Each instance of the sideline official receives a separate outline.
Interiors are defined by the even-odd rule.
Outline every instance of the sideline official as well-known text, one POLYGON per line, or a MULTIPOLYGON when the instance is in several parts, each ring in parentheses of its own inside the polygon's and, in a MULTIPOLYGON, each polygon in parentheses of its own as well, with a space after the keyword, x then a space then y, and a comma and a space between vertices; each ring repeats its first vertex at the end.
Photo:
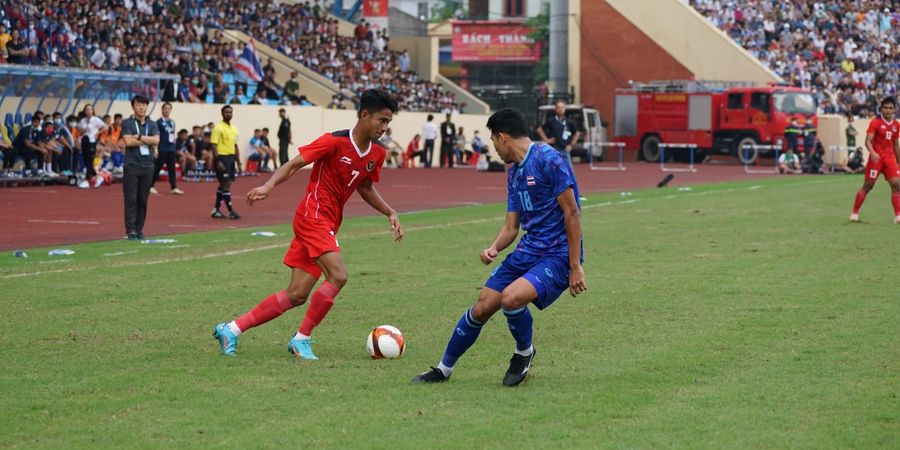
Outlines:
POLYGON ((133 115, 122 123, 122 140, 125 146, 125 157, 123 183, 125 226, 128 240, 143 240, 143 229, 147 211, 148 199, 153 180, 154 159, 156 155, 156 148, 159 144, 159 131, 156 123, 146 117, 146 112, 150 101, 147 97, 137 95, 131 101, 133 115))

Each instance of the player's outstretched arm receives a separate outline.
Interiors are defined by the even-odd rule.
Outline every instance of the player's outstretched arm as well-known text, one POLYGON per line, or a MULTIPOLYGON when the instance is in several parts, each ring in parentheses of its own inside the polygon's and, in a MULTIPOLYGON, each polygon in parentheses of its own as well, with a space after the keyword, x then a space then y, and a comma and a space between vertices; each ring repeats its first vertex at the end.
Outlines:
POLYGON ((573 188, 568 188, 556 198, 564 214, 564 222, 566 235, 568 243, 568 256, 570 268, 569 284, 570 294, 574 297, 586 290, 585 276, 581 262, 581 238, 580 211, 577 204, 574 193, 573 188))
POLYGON ((298 156, 288 161, 286 164, 282 165, 264 185, 251 189, 247 194, 246 199, 248 204, 252 206, 257 201, 266 199, 273 189, 279 184, 291 178, 298 170, 307 165, 302 156, 298 156))
POLYGON ((483 264, 488 265, 494 261, 499 252, 503 250, 515 241, 517 236, 520 224, 518 212, 513 211, 508 211, 503 225, 498 232, 497 236, 490 246, 482 251, 480 257, 483 264))
POLYGON ((384 200, 375 188, 374 183, 370 180, 365 180, 356 190, 366 202, 375 209, 388 217, 390 224, 394 241, 400 242, 405 234, 398 217, 396 211, 391 208, 384 200))

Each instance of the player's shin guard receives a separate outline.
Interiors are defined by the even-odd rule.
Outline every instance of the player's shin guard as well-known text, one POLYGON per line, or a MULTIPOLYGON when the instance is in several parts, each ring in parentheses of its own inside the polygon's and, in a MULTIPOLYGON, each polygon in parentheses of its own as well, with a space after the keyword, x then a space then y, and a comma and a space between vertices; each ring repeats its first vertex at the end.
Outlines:
POLYGON ((255 307, 245 314, 234 321, 242 333, 250 328, 255 327, 274 319, 293 307, 288 298, 286 291, 282 290, 267 297, 255 307))
POLYGON ((893 206, 894 212, 896 217, 900 216, 900 192, 893 192, 891 196, 891 201, 893 206))
POLYGON ((853 211, 851 211, 855 214, 859 214, 858 213, 867 195, 867 191, 860 189, 857 193, 854 202, 853 211))
POLYGON ((484 324, 476 320, 472 314, 472 307, 461 316, 448 343, 441 364, 451 369, 460 357, 474 344, 478 337, 484 324))
POLYGON ((320 287, 315 291, 311 297, 309 306, 299 329, 299 333, 306 336, 310 336, 314 328, 322 321, 334 304, 334 299, 341 290, 327 281, 324 281, 320 287))
POLYGON ((508 327, 512 335, 516 341, 516 347, 518 351, 526 351, 530 349, 532 345, 533 327, 533 318, 527 306, 516 309, 503 309, 503 312, 507 319, 508 327))
POLYGON ((231 195, 231 191, 223 191, 222 194, 222 199, 223 199, 226 206, 229 211, 233 211, 231 195))

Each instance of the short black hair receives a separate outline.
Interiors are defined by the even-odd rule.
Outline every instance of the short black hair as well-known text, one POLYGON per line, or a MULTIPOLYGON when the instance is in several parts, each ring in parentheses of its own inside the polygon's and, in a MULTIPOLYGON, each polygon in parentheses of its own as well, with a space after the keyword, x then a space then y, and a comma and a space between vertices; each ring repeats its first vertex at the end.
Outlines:
POLYGON ((133 106, 138 103, 143 104, 149 104, 150 102, 149 98, 145 96, 141 95, 136 95, 132 98, 131 103, 132 107, 133 106))
POLYGON ((184 134, 188 133, 188 130, 186 129, 182 129, 178 131, 178 134, 184 134))
POLYGON ((265 133, 269 132, 269 129, 266 127, 265 126, 262 130, 262 132, 266 132, 265 133))
POLYGON ((489 118, 486 125, 489 130, 494 134, 504 133, 513 138, 529 137, 528 123, 522 113, 517 110, 509 108, 503 108, 493 113, 489 118))
POLYGON ((117 119, 123 118, 123 115, 119 113, 117 113, 113 116, 114 120, 117 119))
POLYGON ((896 99, 892 96, 890 96, 883 99, 880 104, 880 107, 884 107, 885 105, 890 104, 896 107, 897 105, 896 99))
POLYGON ((397 113, 399 110, 399 105, 396 99, 391 94, 384 90, 378 89, 368 89, 361 94, 358 115, 358 118, 362 111, 367 111, 371 114, 374 114, 388 108, 393 113, 397 113))
POLYGON ((428 120, 429 122, 433 120, 434 118, 435 117, 431 114, 428 114, 427 118, 427 122, 428 120))
POLYGON ((233 111, 233 107, 229 104, 230 105, 224 105, 221 109, 221 113, 225 113, 223 112, 227 109, 232 109, 233 111))
POLYGON ((162 108, 165 108, 167 106, 172 107, 172 105, 169 101, 163 103, 162 108))

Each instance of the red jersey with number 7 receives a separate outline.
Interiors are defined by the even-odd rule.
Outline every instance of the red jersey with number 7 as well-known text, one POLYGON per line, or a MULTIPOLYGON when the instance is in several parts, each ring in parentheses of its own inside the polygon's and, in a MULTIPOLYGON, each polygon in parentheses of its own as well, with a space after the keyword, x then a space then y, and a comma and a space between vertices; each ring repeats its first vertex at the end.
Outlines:
POLYGON ((298 148, 305 162, 313 164, 305 196, 296 209, 296 220, 324 222, 336 233, 341 224, 344 205, 360 185, 367 180, 377 183, 386 154, 384 148, 372 141, 367 149, 359 149, 351 137, 351 130, 342 130, 323 135, 308 145, 298 148))
POLYGON ((896 119, 892 119, 890 122, 885 121, 881 115, 871 120, 867 130, 867 134, 873 134, 872 147, 879 156, 883 156, 894 157, 894 142, 897 138, 898 130, 900 130, 900 125, 896 119))

